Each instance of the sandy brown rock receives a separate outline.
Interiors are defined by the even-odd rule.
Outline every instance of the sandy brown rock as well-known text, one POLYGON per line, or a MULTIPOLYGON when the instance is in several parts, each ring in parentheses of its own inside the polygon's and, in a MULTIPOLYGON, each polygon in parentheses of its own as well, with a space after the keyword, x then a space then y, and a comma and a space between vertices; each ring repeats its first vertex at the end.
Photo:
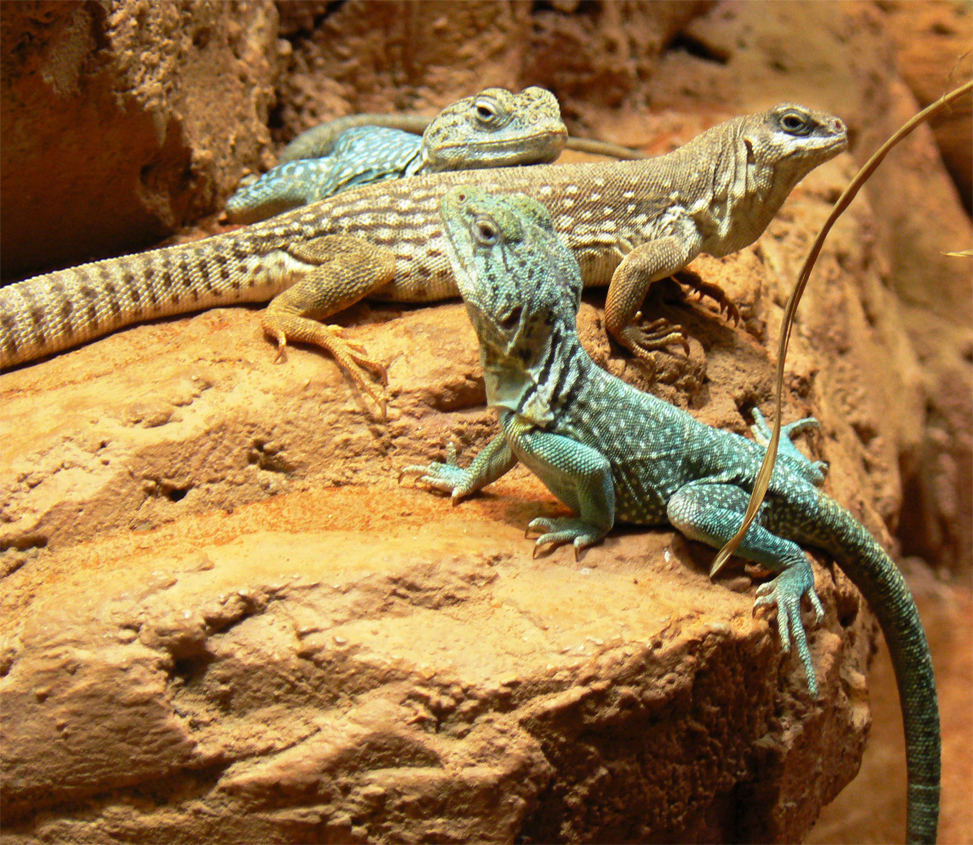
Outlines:
MULTIPOLYGON (((973 11, 969 3, 938 0, 917 3, 883 0, 879 6, 888 14, 888 27, 898 49, 898 64, 903 78, 920 104, 925 107, 953 89, 970 80, 973 75, 973 55, 969 49, 973 35, 973 11)), ((973 211, 973 170, 971 166, 973 143, 973 104, 968 96, 931 122, 938 147, 968 212, 973 211)))
MULTIPOLYGON (((391 365, 389 420, 380 423, 328 358, 298 347, 278 366, 252 309, 225 309, 135 328, 0 378, 10 437, 2 442, 3 536, 10 568, 3 590, 5 733, 11 750, 3 801, 18 835, 50 839, 161 830, 168 841, 262 839, 272 824, 286 840, 442 838, 455 839, 789 840, 802 838, 825 803, 855 774, 868 726, 863 675, 875 627, 845 577, 818 570, 829 621, 811 635, 827 693, 815 707, 801 693, 801 674, 779 650, 771 624, 751 618, 752 593, 746 576, 710 584, 704 572, 712 555, 664 532, 623 533, 576 564, 568 551, 531 561, 523 525, 559 506, 523 471, 461 508, 394 482, 398 468, 439 455, 451 439, 470 452, 492 436, 472 330, 459 303, 434 307, 351 311, 349 334, 391 365), (539 651, 530 649, 532 629, 573 632, 539 651), (573 579, 618 570, 598 594, 573 579), (160 816, 134 799, 148 791, 168 809, 160 816), (129 765, 121 767, 135 736, 147 738, 129 765), (563 655, 587 657, 564 676, 563 655), (85 729, 87 713, 115 729, 85 729), (511 591, 496 593, 500 570, 511 591), (634 624, 645 647, 630 644, 634 624)), ((770 396, 772 368, 759 339, 779 317, 772 302, 799 255, 791 244, 827 209, 822 201, 851 165, 839 159, 807 180, 759 246, 727 259, 702 259, 694 268, 740 303, 744 324, 736 329, 668 283, 650 294, 645 311, 683 322, 692 337, 690 356, 659 355, 657 393, 717 425, 745 431, 744 410, 770 396)), ((862 373, 896 352, 877 334, 858 331, 866 316, 836 268, 869 264, 853 239, 823 259, 834 284, 797 341, 789 418, 811 411, 830 421, 812 451, 833 460, 832 490, 857 509, 863 453, 884 467, 892 438, 859 438, 830 404, 855 405, 855 420, 870 430, 883 430, 882 392, 857 390, 862 373)), ((607 347, 595 292, 578 321, 595 358, 631 380, 647 384, 645 370, 607 347)), ((895 473, 871 479, 880 511, 896 512, 895 473)))
POLYGON ((650 4, 640 2, 582 3, 575 1, 536 4, 474 0, 458 4, 449 0, 400 0, 376 4, 355 0, 337 6, 321 1, 281 4, 281 34, 292 46, 290 66, 281 83, 278 140, 287 141, 310 126, 335 116, 356 112, 403 110, 433 113, 456 97, 456 91, 469 92, 493 85, 519 89, 531 84, 546 87, 559 95, 564 116, 569 122, 590 106, 617 107, 627 100, 642 100, 643 81, 652 75, 659 56, 685 24, 713 4, 707 0, 667 0, 650 4))
POLYGON ((268 136, 266 125, 276 73, 276 11, 273 5, 247 2, 113 2, 101 3, 2 3, 2 84, 0 88, 0 153, 3 201, 2 244, 4 278, 17 278, 48 269, 143 248, 209 212, 235 187, 246 163, 251 165, 268 136))
MULTIPOLYGON (((688 544, 666 532, 616 536, 577 563, 567 551, 532 560, 521 530, 524 515, 552 511, 514 478, 493 495, 457 509, 415 491, 360 488, 288 495, 193 524, 113 537, 73 548, 57 583, 32 602, 30 615, 3 649, 4 836, 42 841, 161 837, 169 841, 379 841, 556 839, 701 840, 798 838, 854 769, 867 718, 862 671, 868 649, 867 616, 840 625, 833 611, 812 641, 831 705, 808 703, 793 663, 780 653, 768 622, 751 616, 751 595, 710 582, 688 544), (796 773, 825 755, 813 783, 796 773)), ((50 567, 40 560, 10 577, 6 592, 40 587, 50 567)), ((827 606, 857 601, 853 592, 821 570, 820 589, 827 606)))

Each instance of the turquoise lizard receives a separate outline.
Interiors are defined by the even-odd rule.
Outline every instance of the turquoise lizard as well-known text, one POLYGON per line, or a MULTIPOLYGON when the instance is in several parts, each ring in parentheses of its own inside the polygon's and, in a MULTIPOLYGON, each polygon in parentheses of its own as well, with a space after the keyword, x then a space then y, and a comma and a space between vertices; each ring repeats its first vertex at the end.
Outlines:
MULTIPOLYGON (((561 154, 568 137, 555 96, 544 89, 532 86, 517 94, 494 87, 446 106, 429 124, 422 136, 382 125, 355 126, 339 133, 332 143, 324 142, 329 123, 310 131, 319 141, 320 155, 280 163, 251 184, 239 189, 226 203, 227 217, 233 222, 252 223, 357 186, 424 173, 552 162, 561 154)), ((300 149, 308 146, 303 134, 295 142, 300 149)))
POLYGON ((231 222, 252 223, 360 185, 425 173, 554 162, 565 147, 618 158, 641 158, 643 154, 617 145, 591 139, 569 138, 555 96, 542 88, 530 87, 517 94, 495 87, 450 104, 432 119, 413 115, 354 115, 317 126, 299 135, 282 151, 280 164, 231 195, 225 208, 231 222))
MULTIPOLYGON (((618 520, 643 525, 671 524, 690 538, 718 548, 738 529, 765 447, 740 436, 699 423, 691 415, 602 371, 581 347, 575 327, 583 281, 576 258, 559 239, 548 210, 538 202, 522 195, 492 195, 476 187, 456 186, 443 197, 441 213, 454 274, 480 342, 488 404, 499 412, 501 433, 463 470, 451 448, 446 462, 402 470, 458 500, 498 479, 520 461, 578 516, 534 519, 527 531, 539 534, 534 548, 571 543, 577 551, 601 540, 618 520)), ((816 675, 801 616, 802 599, 806 597, 820 620, 823 610, 814 589, 814 572, 799 543, 820 548, 835 556, 879 619, 895 667, 904 717, 908 767, 908 842, 935 842, 938 813, 940 766, 939 714, 930 652, 914 602, 901 574, 879 544, 852 515, 817 488, 823 481, 822 467, 801 456, 788 439, 775 468, 766 501, 737 554, 771 569, 777 576, 757 589, 756 606, 775 606, 783 650, 795 643, 812 697, 819 695, 816 675)), ((802 420, 788 428, 792 432, 811 423, 802 420)), ((758 416, 758 432, 765 439, 766 427, 758 416)))
MULTIPOLYGON (((336 118, 306 130, 296 137, 281 151, 278 164, 305 159, 311 159, 331 155, 340 137, 350 129, 365 127, 384 127, 415 135, 423 135, 433 122, 440 118, 413 114, 391 113, 387 114, 359 113, 336 118)), ((610 157, 622 160, 634 160, 646 158, 646 154, 636 149, 596 139, 573 136, 567 138, 565 148, 574 151, 610 157)), ((471 115, 469 119, 489 125, 511 119, 505 113, 505 105, 480 97, 500 91, 509 96, 507 89, 487 89, 475 98, 476 118, 471 115)), ((462 151, 456 149, 455 156, 462 157, 462 151)))

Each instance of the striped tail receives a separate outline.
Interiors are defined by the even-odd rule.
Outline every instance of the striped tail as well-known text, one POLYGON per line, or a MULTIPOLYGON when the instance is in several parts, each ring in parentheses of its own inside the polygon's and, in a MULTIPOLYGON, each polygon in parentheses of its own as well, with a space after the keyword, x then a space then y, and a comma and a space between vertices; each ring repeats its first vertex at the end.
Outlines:
POLYGON ((837 558, 842 568, 862 593, 879 622, 889 649, 897 681, 904 722, 908 778, 907 843, 935 843, 939 812, 941 760, 940 720, 932 661, 924 630, 911 593, 899 570, 877 541, 850 513, 822 492, 819 496, 820 518, 807 541, 826 549, 837 558))
POLYGON ((279 249, 261 254, 233 232, 198 242, 86 264, 40 276, 0 288, 0 369, 5 369, 72 347, 131 324, 217 306, 268 300, 311 268, 279 249))

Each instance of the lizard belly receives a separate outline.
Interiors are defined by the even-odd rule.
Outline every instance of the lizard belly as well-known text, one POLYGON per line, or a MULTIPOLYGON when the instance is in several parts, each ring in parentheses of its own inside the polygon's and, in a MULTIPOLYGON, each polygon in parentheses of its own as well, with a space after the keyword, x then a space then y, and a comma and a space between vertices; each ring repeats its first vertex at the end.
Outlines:
POLYGON ((626 252, 618 243, 610 242, 603 245, 588 242, 583 245, 572 246, 572 250, 581 270, 582 279, 586 287, 608 286, 617 267, 621 264, 626 252))
POLYGON ((420 244, 407 240, 403 240, 395 245, 396 261, 394 281, 369 294, 369 298, 381 301, 414 302, 432 302, 456 297, 460 294, 444 249, 437 249, 435 242, 420 244))

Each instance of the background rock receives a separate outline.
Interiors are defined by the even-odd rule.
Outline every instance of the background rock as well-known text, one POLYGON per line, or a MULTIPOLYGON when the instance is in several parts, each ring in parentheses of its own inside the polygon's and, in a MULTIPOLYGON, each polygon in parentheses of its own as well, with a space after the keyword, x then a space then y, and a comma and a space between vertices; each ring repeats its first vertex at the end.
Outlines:
POLYGON ((275 96, 277 12, 273 4, 246 2, 57 2, 45 1, 2 5, 0 124, 3 278, 8 279, 143 248, 208 212, 232 192, 242 173, 240 162, 251 158, 268 139, 266 121, 275 96))

